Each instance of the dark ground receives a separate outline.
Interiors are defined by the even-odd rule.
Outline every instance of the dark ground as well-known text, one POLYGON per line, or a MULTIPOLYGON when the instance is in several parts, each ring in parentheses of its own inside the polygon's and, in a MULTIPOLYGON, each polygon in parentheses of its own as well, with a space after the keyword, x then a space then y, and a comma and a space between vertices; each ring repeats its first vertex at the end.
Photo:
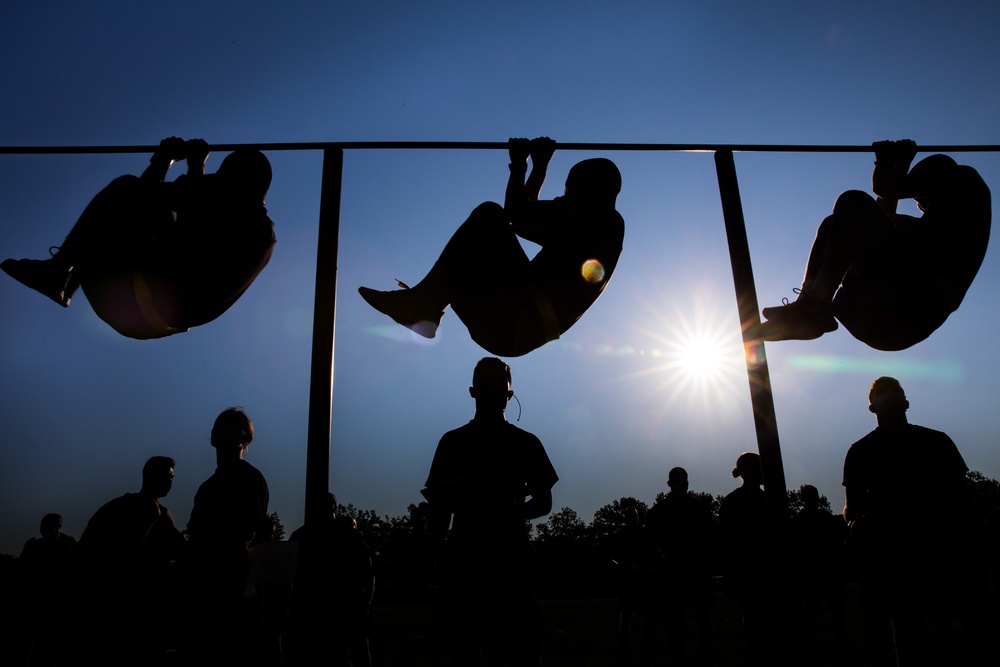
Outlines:
MULTIPOLYGON (((579 600, 546 600, 541 602, 543 659, 546 667, 619 666, 616 649, 618 614, 617 600, 611 597, 579 600)), ((430 606, 408 605, 404 606, 375 606, 372 615, 372 653, 376 667, 414 667, 447 665, 447 655, 442 638, 434 630, 430 606)), ((838 661, 828 612, 823 608, 817 623, 815 641, 809 644, 811 653, 791 664, 826 666, 865 665, 862 632, 863 618, 859 609, 856 586, 848 590, 847 624, 849 660, 838 661)), ((739 607, 719 592, 712 610, 717 667, 743 665, 739 607)), ((927 633, 930 650, 928 665, 974 665, 967 641, 956 623, 943 619, 931 619, 927 633)), ((58 643, 57 666, 75 666, 88 665, 85 618, 77 618, 62 626, 58 643)), ((685 664, 694 667, 704 665, 698 650, 697 631, 692 613, 685 616, 685 664)), ((893 665, 890 630, 886 626, 881 637, 879 658, 874 666, 893 665)), ((636 621, 632 628, 628 665, 641 665, 640 630, 636 621)), ((658 627, 656 653, 652 665, 667 665, 663 622, 658 627)), ((0 657, 0 663, 5 667, 24 664, 8 655, 0 657)), ((1000 622, 995 603, 994 616, 1000 622)))

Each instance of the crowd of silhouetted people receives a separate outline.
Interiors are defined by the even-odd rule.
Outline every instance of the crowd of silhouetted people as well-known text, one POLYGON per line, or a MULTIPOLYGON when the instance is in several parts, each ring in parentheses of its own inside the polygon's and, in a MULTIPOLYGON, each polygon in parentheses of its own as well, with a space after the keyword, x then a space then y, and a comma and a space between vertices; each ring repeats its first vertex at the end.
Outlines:
POLYGON ((1 653, 4 665, 261 665, 370 665, 368 617, 375 579, 369 552, 352 519, 336 516, 336 498, 329 493, 329 510, 317 525, 304 525, 292 533, 288 541, 275 542, 275 525, 268 511, 269 491, 263 474, 242 457, 253 439, 253 422, 240 408, 229 408, 217 417, 210 436, 217 458, 217 470, 198 489, 185 535, 176 527, 172 515, 160 501, 171 491, 175 461, 165 456, 152 456, 143 467, 141 489, 110 500, 95 511, 78 541, 62 532, 63 518, 58 514, 46 514, 41 521, 41 536, 27 541, 19 558, 5 563, 3 582, 6 602, 1 653))
MULTIPOLYGON (((820 658, 839 664, 884 664, 879 656, 895 655, 899 665, 933 664, 938 657, 927 641, 928 629, 936 622, 970 664, 989 664, 998 655, 994 603, 987 577, 1000 552, 1000 512, 985 517, 971 502, 961 456, 947 435, 906 422, 909 405, 897 380, 879 377, 868 397, 879 428, 850 447, 845 462, 845 513, 833 513, 813 485, 799 489, 800 508, 783 524, 769 510, 759 455, 740 453, 731 474, 742 481, 713 511, 710 496, 690 491, 688 472, 679 466, 668 471, 666 492, 644 513, 631 508, 602 545, 619 596, 618 664, 680 664, 695 654, 703 665, 717 664, 717 636, 721 629, 712 616, 722 596, 740 612, 739 646, 746 665, 813 664, 820 658), (848 584, 857 585, 863 647, 851 646, 848 618, 848 584), (926 480, 924 503, 914 507, 913 480, 926 480)), ((234 407, 220 413, 211 431, 218 469, 199 487, 184 535, 161 500, 171 491, 175 461, 155 455, 143 466, 141 489, 110 500, 95 511, 78 541, 62 532, 62 516, 48 513, 16 561, 8 561, 3 585, 10 601, 3 631, 5 664, 186 665, 371 665, 372 603, 376 580, 373 559, 354 518, 338 514, 333 493, 322 522, 297 528, 287 541, 275 541, 265 477, 242 457, 253 438, 253 424, 242 410, 234 407), (74 662, 66 662, 67 641, 75 641, 74 662)), ((484 359, 477 367, 470 392, 477 404, 476 419, 443 437, 424 491, 429 508, 425 554, 433 565, 434 626, 455 664, 542 664, 541 623, 534 592, 542 582, 533 568, 524 516, 542 517, 551 510, 551 488, 558 479, 538 439, 506 422, 502 410, 511 396, 509 367, 498 359, 484 359), (527 461, 527 485, 509 483, 527 461)))
MULTIPOLYGON (((867 398, 878 427, 845 451, 843 517, 823 508, 816 487, 801 487, 802 510, 786 519, 765 489, 761 457, 752 451, 739 455, 732 473, 742 484, 723 499, 717 515, 690 490, 687 470, 669 470, 668 491, 643 516, 631 511, 608 546, 619 589, 618 662, 629 665, 631 625, 641 620, 641 656, 646 663, 682 664, 687 653, 686 612, 693 612, 701 665, 716 664, 716 632, 711 615, 721 590, 740 610, 742 663, 749 665, 807 665, 819 658, 816 630, 820 607, 828 608, 836 661, 877 664, 887 635, 895 663, 903 667, 936 663, 926 634, 930 621, 942 621, 969 663, 998 664, 997 630, 987 577, 996 557, 997 517, 978 516, 968 494, 966 463, 948 435, 907 422, 908 400, 898 380, 882 377, 873 382, 867 398), (857 581, 864 620, 864 655, 852 655, 846 614, 847 580, 857 581), (666 650, 655 645, 661 620, 666 628, 666 650)), ((265 476, 243 458, 255 432, 245 412, 233 407, 218 415, 211 432, 218 468, 198 489, 184 536, 161 501, 171 490, 175 461, 160 455, 146 461, 140 490, 112 499, 95 511, 78 542, 61 533, 62 517, 47 514, 2 583, 11 598, 4 625, 5 664, 55 665, 71 607, 87 663, 98 665, 369 665, 374 569, 368 547, 351 518, 337 516, 333 494, 323 519, 298 528, 288 541, 276 541, 265 476)), ((50 259, 5 259, 0 269, 66 308, 80 286, 97 314, 122 335, 142 339, 172 335, 216 320, 241 297, 269 262, 276 240, 264 204, 271 177, 270 163, 258 150, 236 150, 214 174, 205 174, 206 142, 164 138, 142 175, 118 177, 94 198, 50 259), (186 160, 188 174, 166 183, 171 163, 186 160)), ((433 337, 449 305, 481 347, 496 354, 522 356, 566 334, 604 291, 623 250, 625 224, 615 205, 623 183, 617 165, 603 157, 583 160, 569 171, 562 197, 538 199, 556 142, 544 137, 508 140, 509 176, 503 204, 477 205, 418 284, 393 291, 358 290, 375 309, 422 336, 433 337), (535 242, 541 249, 529 260, 518 239, 535 242)), ((877 350, 902 350, 927 338, 959 307, 985 256, 991 224, 991 193, 976 171, 943 155, 929 156, 911 168, 918 146, 906 140, 875 143, 874 193, 845 192, 817 231, 797 300, 763 310, 766 322, 751 326, 748 336, 769 341, 818 338, 843 326, 858 339, 877 350), (913 198, 923 214, 919 219, 896 213, 897 201, 913 198)), ((428 504, 425 559, 431 563, 435 627, 454 665, 542 665, 542 630, 527 522, 550 514, 558 475, 538 437, 507 422, 504 410, 513 395, 510 366, 490 356, 476 364, 469 393, 475 402, 474 418, 440 438, 422 493, 428 504)))

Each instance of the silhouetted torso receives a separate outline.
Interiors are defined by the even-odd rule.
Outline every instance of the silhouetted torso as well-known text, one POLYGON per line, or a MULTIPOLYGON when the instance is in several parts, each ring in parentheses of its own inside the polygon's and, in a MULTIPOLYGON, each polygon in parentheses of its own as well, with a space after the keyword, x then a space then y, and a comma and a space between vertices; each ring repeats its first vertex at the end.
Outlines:
POLYGON ((558 478, 538 438, 508 423, 486 425, 474 420, 466 425, 445 434, 439 442, 426 483, 426 496, 429 501, 451 511, 454 515, 449 541, 489 542, 498 545, 523 546, 527 541, 523 508, 525 498, 533 488, 551 488, 558 478))
POLYGON ((176 221, 162 227, 155 241, 152 265, 142 271, 155 286, 154 299, 158 311, 165 321, 176 326, 191 327, 212 321, 234 304, 268 263, 275 243, 274 226, 263 205, 240 196, 215 173, 196 177, 180 176, 176 181, 162 184, 164 205, 176 212, 176 221))

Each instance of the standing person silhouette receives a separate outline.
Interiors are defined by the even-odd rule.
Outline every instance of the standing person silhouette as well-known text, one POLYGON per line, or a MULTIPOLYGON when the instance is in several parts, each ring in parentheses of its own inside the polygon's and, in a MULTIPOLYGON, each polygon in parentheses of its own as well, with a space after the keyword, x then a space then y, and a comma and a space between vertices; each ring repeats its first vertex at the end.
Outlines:
POLYGON ((362 286, 358 291, 371 306, 426 338, 434 338, 444 310, 449 304, 468 329, 473 340, 490 353, 503 356, 521 356, 564 334, 600 296, 618 263, 624 239, 624 222, 614 205, 621 188, 621 175, 614 162, 600 157, 576 163, 567 176, 564 196, 549 200, 537 199, 556 143, 545 137, 532 140, 509 139, 510 173, 503 207, 491 201, 478 206, 453 235, 429 273, 411 289, 382 292, 362 286), (528 258, 517 237, 542 246, 533 259, 528 258), (529 154, 533 170, 525 181, 529 154))
POLYGON ((453 666, 478 665, 481 646, 485 646, 493 664, 500 665, 508 655, 513 665, 541 665, 537 604, 529 571, 527 521, 550 513, 552 505, 552 489, 558 478, 539 439, 507 422, 504 408, 512 396, 510 367, 498 358, 483 358, 475 367, 470 395, 476 400, 474 420, 440 438, 423 493, 430 507, 430 536, 436 562, 435 578, 439 589, 439 609, 444 625, 453 666))
POLYGON ((743 632, 746 645, 745 665, 768 665, 786 657, 780 653, 793 650, 792 634, 786 619, 792 613, 788 608, 787 573, 783 571, 784 559, 777 529, 768 516, 760 456, 753 452, 744 452, 738 458, 732 476, 743 480, 742 485, 727 495, 720 504, 719 529, 722 567, 727 593, 739 601, 743 614, 743 632))
POLYGON ((9 616, 0 616, 0 638, 0 655, 15 657, 15 663, 36 666, 56 665, 56 650, 63 621, 67 614, 70 598, 71 564, 77 545, 76 539, 62 532, 64 518, 55 512, 42 516, 39 528, 41 537, 30 538, 25 544, 18 559, 12 562, 16 565, 16 576, 11 579, 9 589, 6 585, 9 616), (14 648, 9 652, 5 650, 8 645, 14 648), (22 658, 24 662, 17 662, 17 658, 22 658))
POLYGON ((76 289, 81 286, 96 314, 121 334, 136 339, 160 338, 215 320, 235 303, 269 262, 275 242, 273 224, 263 207, 271 179, 271 167, 266 157, 257 150, 239 149, 226 157, 215 174, 203 173, 209 152, 207 143, 199 139, 186 141, 172 137, 162 140, 141 177, 126 175, 115 179, 90 202, 56 253, 48 260, 8 259, 0 263, 0 268, 20 282, 67 308, 76 289), (177 160, 187 160, 187 173, 170 182, 164 182, 168 169, 177 160))
MULTIPOLYGON (((707 666, 714 664, 714 635, 711 624, 710 611, 713 599, 712 579, 717 553, 717 534, 716 523, 708 504, 690 493, 687 471, 679 466, 669 470, 667 482, 670 491, 646 513, 645 531, 657 554, 654 582, 653 604, 665 610, 670 665, 683 665, 684 652, 684 612, 689 607, 693 609, 698 629, 702 658, 707 666)), ((644 651, 647 660, 652 660, 653 640, 656 622, 651 618, 643 627, 644 651)))
POLYGON ((843 517, 832 513, 822 506, 818 490, 815 486, 807 484, 799 487, 803 506, 790 520, 789 524, 792 549, 798 570, 806 637, 811 645, 816 646, 816 632, 820 606, 824 601, 828 604, 832 626, 834 643, 840 659, 847 661, 846 591, 844 565, 844 544, 847 537, 847 525, 843 517))
POLYGON ((296 576, 289 602, 289 626, 282 643, 287 665, 319 665, 334 667, 371 667, 372 661, 369 643, 370 625, 370 609, 375 587, 375 575, 369 550, 354 521, 336 514, 337 498, 333 493, 328 493, 329 510, 319 525, 303 525, 291 534, 290 541, 299 543, 296 576))
POLYGON ((837 329, 839 320, 855 338, 876 349, 889 351, 902 350, 926 339, 959 307, 985 256, 991 228, 991 192, 976 170, 941 154, 929 156, 909 169, 918 149, 914 141, 880 141, 873 144, 876 160, 871 184, 878 200, 861 191, 847 191, 838 198, 832 214, 821 223, 812 246, 798 298, 790 304, 762 309, 767 320, 760 329, 763 340, 813 339, 837 329), (913 198, 924 215, 919 218, 896 213, 898 200, 913 198))
POLYGON ((900 666, 926 664, 927 654, 925 624, 928 613, 957 617, 983 658, 996 665, 996 630, 989 604, 984 595, 986 578, 985 559, 977 548, 975 514, 966 483, 967 466, 952 439, 942 432, 908 423, 906 413, 910 405, 898 380, 884 376, 873 381, 869 393, 869 410, 877 418, 877 428, 851 446, 845 458, 843 483, 846 493, 845 518, 850 522, 864 519, 869 571, 861 579, 877 589, 866 596, 883 602, 893 625, 896 654, 900 666))
POLYGON ((200 486, 196 494, 188 525, 189 541, 187 579, 190 608, 185 615, 186 626, 180 649, 187 664, 203 665, 226 664, 250 664, 260 632, 261 617, 257 596, 246 595, 249 569, 248 550, 252 543, 269 539, 272 524, 268 518, 269 492, 267 482, 260 471, 243 458, 254 437, 254 424, 241 408, 228 408, 216 418, 211 434, 211 443, 216 451, 217 467, 213 475, 200 486))
POLYGON ((79 551, 91 603, 92 650, 101 665, 164 665, 169 641, 168 623, 164 619, 168 612, 166 577, 168 565, 181 553, 184 541, 169 511, 160 501, 172 488, 175 463, 171 457, 155 456, 147 460, 142 470, 142 484, 138 493, 127 493, 106 503, 93 514, 80 540, 79 551))

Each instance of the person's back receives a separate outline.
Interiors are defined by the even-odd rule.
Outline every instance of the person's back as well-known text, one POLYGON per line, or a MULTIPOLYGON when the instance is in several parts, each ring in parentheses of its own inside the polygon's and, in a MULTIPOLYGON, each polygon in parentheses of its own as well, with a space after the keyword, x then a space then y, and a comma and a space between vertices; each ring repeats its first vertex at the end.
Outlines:
POLYGON ((707 503, 687 493, 680 494, 669 493, 647 512, 646 529, 669 569, 680 567, 690 574, 707 575, 714 561, 715 535, 715 522, 707 503))
POLYGON ((110 501, 97 510, 90 520, 80 539, 80 556, 88 572, 102 588, 111 587, 124 591, 137 585, 154 580, 161 572, 161 557, 155 540, 148 538, 160 516, 158 503, 135 493, 127 493, 110 501))
MULTIPOLYGON (((275 243, 274 224, 267 215, 262 198, 234 175, 229 177, 221 166, 218 173, 194 177, 183 176, 170 185, 177 186, 172 197, 177 214, 175 222, 161 240, 154 267, 147 272, 158 287, 153 298, 164 320, 185 327, 197 326, 212 321, 234 304, 269 262, 275 243)), ((226 160, 258 162, 257 168, 269 175, 270 169, 263 155, 255 151, 240 151, 227 156, 226 160)), ((253 175, 239 174, 240 179, 250 179, 253 175)))
POLYGON ((919 180, 927 195, 919 199, 923 214, 919 222, 911 227, 918 241, 918 251, 930 260, 926 267, 930 282, 938 286, 943 303, 939 305, 951 312, 957 309, 978 272, 986 253, 991 230, 991 192, 977 171, 971 167, 958 164, 947 155, 936 155, 926 158, 913 167, 909 177, 919 180))
POLYGON ((226 553, 243 553, 256 534, 264 529, 269 495, 266 482, 260 472, 248 462, 242 460, 232 464, 219 466, 213 475, 200 486, 196 494, 188 529, 192 544, 201 549, 216 550, 226 553))

